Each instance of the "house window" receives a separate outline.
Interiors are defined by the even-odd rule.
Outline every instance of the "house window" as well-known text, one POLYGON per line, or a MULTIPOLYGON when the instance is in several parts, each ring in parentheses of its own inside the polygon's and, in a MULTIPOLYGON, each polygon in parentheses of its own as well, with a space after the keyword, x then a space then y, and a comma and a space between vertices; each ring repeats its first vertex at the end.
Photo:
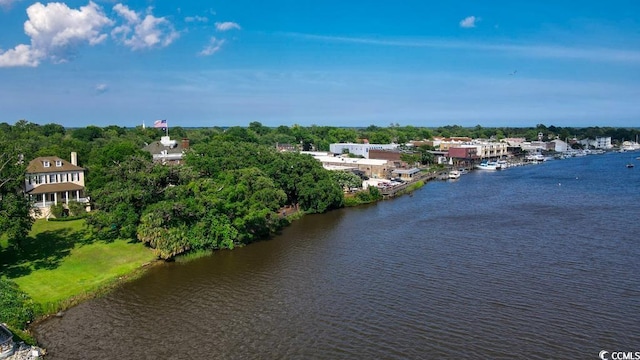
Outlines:
POLYGON ((66 182, 68 181, 67 176, 67 174, 65 173, 63 174, 61 174, 61 182, 66 182))
POLYGON ((61 167, 62 165, 62 161, 58 160, 56 160, 55 165, 56 163, 56 167, 61 167))
POLYGON ((39 177, 39 181, 36 183, 41 184, 45 184, 46 182, 46 176, 44 175, 40 175, 39 177))
POLYGON ((78 181, 78 173, 75 172, 71 174, 72 176, 72 180, 70 181, 78 181))
POLYGON ((48 161, 43 161, 43 165, 46 169, 47 168, 51 166, 51 163, 48 161))
POLYGON ((50 174, 49 177, 49 183, 56 183, 56 175, 54 174, 50 174))

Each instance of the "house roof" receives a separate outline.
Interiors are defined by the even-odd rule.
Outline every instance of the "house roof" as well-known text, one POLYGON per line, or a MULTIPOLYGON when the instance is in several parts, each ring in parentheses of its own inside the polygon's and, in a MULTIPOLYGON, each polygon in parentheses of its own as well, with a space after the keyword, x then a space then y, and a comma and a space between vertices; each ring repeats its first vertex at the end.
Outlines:
POLYGON ((27 174, 38 173, 50 173, 59 172, 80 171, 84 171, 84 168, 74 165, 67 161, 55 156, 49 156, 45 157, 38 157, 30 161, 29 165, 27 167, 26 172, 27 174), (43 163, 47 161, 50 163, 50 167, 45 167, 43 163), (57 161, 61 161, 61 166, 56 166, 57 161))
POLYGON ((48 193, 62 192, 66 191, 70 191, 83 190, 84 188, 83 186, 73 183, 65 182, 67 183, 46 184, 40 185, 29 191, 28 193, 32 195, 48 193))
POLYGON ((143 150, 149 151, 152 155, 159 155, 163 154, 163 151, 166 151, 166 154, 182 154, 185 149, 183 147, 181 142, 176 142, 174 147, 163 145, 161 141, 154 141, 143 148, 143 150))

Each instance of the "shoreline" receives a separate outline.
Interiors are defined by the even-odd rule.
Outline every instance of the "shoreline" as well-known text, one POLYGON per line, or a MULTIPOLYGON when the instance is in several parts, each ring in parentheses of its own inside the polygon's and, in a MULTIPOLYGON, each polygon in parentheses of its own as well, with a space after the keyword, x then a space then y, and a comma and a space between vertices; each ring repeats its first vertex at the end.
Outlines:
MULTIPOLYGON (((162 264, 169 261, 182 262, 188 262, 214 253, 217 250, 203 250, 202 252, 188 253, 180 255, 169 260, 165 260, 158 258, 152 261, 147 262, 137 267, 132 271, 98 285, 93 289, 60 301, 54 304, 52 308, 46 310, 32 322, 28 326, 25 333, 30 336, 34 340, 34 344, 39 346, 40 344, 33 330, 34 327, 54 317, 63 317, 65 312, 71 308, 84 302, 101 297, 107 294, 117 287, 128 282, 136 279, 144 275, 149 267, 162 264)), ((361 206, 374 204, 404 195, 412 196, 411 193, 425 186, 428 182, 436 180, 443 180, 437 175, 441 172, 450 170, 451 166, 444 166, 442 169, 436 170, 425 171, 418 176, 391 190, 391 194, 383 194, 382 198, 373 202, 362 203, 352 206, 345 206, 344 208, 361 206)), ((304 217, 306 214, 300 210, 286 215, 290 223, 304 217)), ((51 304, 39 304, 44 305, 51 306, 51 304)))
MULTIPOLYGON (((164 260, 159 258, 143 264, 132 271, 116 278, 98 285, 92 290, 88 290, 80 294, 62 300, 58 302, 39 304, 41 306, 48 309, 45 310, 29 324, 24 332, 33 339, 34 346, 40 344, 32 328, 54 317, 63 317, 65 312, 71 308, 84 302, 101 297, 121 285, 134 280, 144 275, 149 268, 160 265, 169 261, 182 262, 188 262, 211 254, 217 250, 204 250, 201 252, 189 253, 183 254, 169 260, 164 260)), ((424 178, 407 183, 403 192, 397 192, 393 197, 404 195, 419 189, 429 181, 435 179, 435 177, 431 177, 425 181, 424 178), (420 186, 411 187, 421 181, 423 182, 420 186)), ((286 215, 290 223, 299 219, 307 215, 300 211, 286 215)), ((390 199, 392 197, 386 197, 373 203, 390 199)), ((354 206, 370 205, 371 203, 363 203, 354 206)))

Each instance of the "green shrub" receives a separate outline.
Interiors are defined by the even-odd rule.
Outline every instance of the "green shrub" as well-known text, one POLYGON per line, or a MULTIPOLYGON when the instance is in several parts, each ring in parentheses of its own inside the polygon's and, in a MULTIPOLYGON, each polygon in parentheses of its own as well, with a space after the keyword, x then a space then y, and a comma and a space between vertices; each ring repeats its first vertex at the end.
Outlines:
POLYGON ((366 189, 357 193, 353 196, 349 196, 345 197, 344 204, 345 207, 357 206, 363 204, 371 203, 384 199, 379 189, 375 186, 371 186, 366 189))
POLYGON ((18 285, 11 281, 0 277, 0 322, 3 322, 14 328, 21 329, 25 328, 26 324, 32 321, 37 311, 36 305, 27 294, 23 292, 19 289, 18 285))
POLYGON ((70 201, 68 205, 70 211, 70 215, 74 217, 84 217, 86 214, 86 208, 85 204, 77 202, 78 201, 70 201))
POLYGON ((62 203, 58 203, 57 205, 52 205, 50 209, 51 215, 52 215, 56 218, 63 218, 64 208, 62 203))
POLYGON ((76 201, 71 201, 67 204, 62 202, 55 205, 51 206, 51 213, 54 217, 59 219, 62 218, 74 217, 74 219, 85 217, 86 214, 85 205, 76 201), (65 206, 69 210, 65 212, 65 206))

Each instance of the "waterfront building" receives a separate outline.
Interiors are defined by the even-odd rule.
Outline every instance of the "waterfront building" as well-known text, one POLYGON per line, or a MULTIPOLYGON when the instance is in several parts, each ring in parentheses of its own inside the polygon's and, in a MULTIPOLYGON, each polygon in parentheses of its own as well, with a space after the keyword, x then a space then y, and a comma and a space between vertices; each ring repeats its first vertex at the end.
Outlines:
POLYGON ((393 167, 387 160, 354 158, 329 156, 318 156, 314 158, 321 162, 324 168, 331 170, 346 170, 359 171, 368 177, 377 178, 384 178, 388 177, 393 167))
POLYGON ((456 148, 476 148, 476 156, 481 159, 500 158, 508 155, 508 144, 504 142, 495 142, 475 141, 471 143, 460 144, 456 148))
MULTIPOLYGON (((393 164, 397 168, 404 168, 410 165, 401 159, 403 152, 396 150, 385 150, 371 149, 369 152, 369 159, 377 159, 386 160, 393 164)), ((414 153, 413 149, 405 153, 414 153)))
POLYGON ((382 150, 393 150, 398 149, 399 145, 397 144, 369 144, 347 143, 334 143, 330 145, 330 151, 334 154, 342 154, 345 152, 368 159, 369 157, 369 152, 371 149, 382 150))
POLYGON ((554 147, 553 150, 557 152, 566 152, 571 149, 570 145, 566 142, 559 139, 556 139, 549 142, 552 143, 553 143, 554 147))
POLYGON ((54 156, 42 157, 35 158, 28 164, 25 175, 25 193, 29 195, 32 201, 34 201, 34 207, 40 210, 32 213, 33 217, 44 218, 51 216, 51 207, 60 203, 68 205, 69 201, 74 201, 88 205, 89 200, 85 195, 85 177, 84 173, 85 169, 77 165, 77 152, 71 152, 71 163, 54 156))
POLYGON ((526 138, 506 138, 501 140, 502 142, 506 142, 509 146, 516 147, 516 146, 519 147, 524 143, 526 142, 526 138))
POLYGON ((466 147, 463 146, 459 147, 453 147, 449 148, 447 155, 450 160, 451 158, 452 165, 470 167, 480 158, 477 152, 477 147, 466 147))
POLYGON ((412 168, 410 169, 396 169, 392 171, 392 175, 395 176, 399 177, 401 180, 408 181, 412 180, 416 174, 420 174, 420 169, 416 168, 412 168))
POLYGON ((624 151, 631 151, 640 150, 640 144, 636 143, 638 142, 630 141, 623 141, 621 145, 620 149, 624 151))
POLYGON ((440 138, 439 140, 439 144, 437 148, 441 151, 448 151, 449 148, 454 147, 465 144, 469 144, 473 143, 473 139, 466 137, 453 137, 449 138, 440 138))
POLYGON ((543 151, 549 150, 553 150, 555 148, 555 144, 542 141, 533 141, 529 142, 523 142, 520 146, 522 150, 531 153, 539 153, 543 151))
POLYGON ((595 142, 595 146, 593 146, 597 149, 609 149, 613 148, 612 142, 612 138, 610 137, 596 137, 595 142))

